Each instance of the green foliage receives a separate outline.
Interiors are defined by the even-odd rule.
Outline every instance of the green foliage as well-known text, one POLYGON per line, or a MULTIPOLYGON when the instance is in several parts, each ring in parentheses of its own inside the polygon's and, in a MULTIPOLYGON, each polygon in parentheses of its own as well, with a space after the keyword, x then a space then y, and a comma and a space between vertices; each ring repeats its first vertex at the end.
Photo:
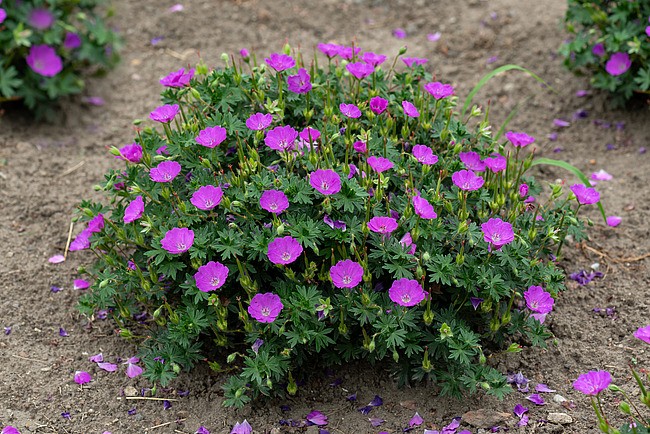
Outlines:
POLYGON ((474 106, 466 122, 456 113, 457 96, 434 96, 422 88, 432 79, 421 65, 402 71, 377 67, 369 77, 360 80, 348 73, 346 60, 304 65, 300 52, 293 54, 299 66, 278 73, 249 59, 209 72, 202 63, 185 76, 187 83, 163 91, 164 104, 179 104, 180 111, 158 129, 147 126, 140 130, 134 144, 110 151, 125 162, 124 170, 111 170, 97 189, 105 191, 106 204, 81 203, 79 221, 93 221, 74 241, 75 250, 88 246, 99 258, 87 271, 95 283, 80 303, 85 314, 108 309, 124 336, 147 335, 140 349, 147 378, 164 384, 202 359, 214 370, 232 373, 224 385, 226 406, 242 406, 261 395, 296 394, 295 378, 302 369, 361 359, 391 363, 400 384, 429 379, 439 384, 444 395, 479 391, 501 397, 509 388, 503 375, 487 364, 487 354, 508 350, 511 343, 543 345, 550 335, 525 305, 522 294, 532 285, 542 286, 555 298, 563 288, 564 275, 551 259, 567 233, 583 236, 574 198, 556 184, 547 195, 526 172, 533 164, 532 153, 493 137, 486 118, 473 127, 482 111, 474 106), (465 167, 461 159, 472 155, 482 160, 502 154, 505 167, 482 171, 485 184, 476 190, 460 190, 451 177, 465 167), (281 126, 317 129, 322 135, 313 144, 296 139, 280 152, 266 145, 271 129, 281 126), (515 239, 499 248, 487 242, 481 225, 496 217, 512 225, 515 239), (284 265, 269 261, 270 243, 286 236, 301 245, 302 253, 284 265), (361 266, 360 283, 348 289, 329 275, 332 266, 348 259, 361 266), (318 169, 335 171, 341 182, 340 192, 326 196, 309 183, 318 169), (390 291, 399 279, 408 279, 426 292, 424 300, 411 306, 390 291), (263 294, 276 296, 283 305, 263 323, 250 301, 263 294), (212 209, 200 209, 192 198, 200 188, 210 185, 221 188, 223 195, 212 209), (216 289, 199 283, 201 270, 211 261, 229 269, 216 289), (287 90, 287 79, 303 66, 308 67, 312 89, 304 95, 287 90), (262 205, 261 196, 271 189, 285 193, 289 207, 276 215, 262 205), (177 253, 163 242, 174 229, 191 229, 195 239, 177 253), (196 139, 215 125, 225 128, 225 140, 210 148, 196 139), (272 124, 261 131, 249 129, 245 120, 257 112, 273 114, 272 124), (389 234, 374 233, 369 220, 388 216, 394 218, 398 227, 389 234), (167 182, 156 182, 155 171, 170 161, 180 164, 181 172, 167 182), (435 164, 423 164, 413 154, 414 144, 426 145, 438 158, 435 164), (427 199, 438 215, 424 217, 412 202, 417 195, 427 199), (370 156, 388 158, 394 167, 378 174, 368 162, 370 156), (356 103, 362 114, 356 119, 341 114, 340 103, 356 103), (368 101, 379 95, 389 103, 385 112, 373 111, 368 101), (402 101, 412 102, 420 112, 419 118, 405 115, 402 101), (532 202, 519 188, 524 181, 538 199, 532 202), (127 221, 139 196, 145 208, 127 221), (368 150, 354 150, 355 142, 365 142, 368 150))
POLYGON ((577 73, 590 75, 591 83, 595 88, 607 90, 611 93, 612 102, 616 105, 624 105, 636 92, 650 94, 650 78, 647 66, 650 58, 650 1, 569 0, 565 20, 566 29, 572 37, 560 47, 560 53, 564 58, 564 63, 567 68, 577 73), (627 53, 631 62, 630 68, 621 75, 611 75, 605 68, 613 53, 627 53))
POLYGON ((110 15, 110 11, 106 11, 103 0, 57 0, 53 1, 33 0, 5 1, 0 6, 6 13, 6 17, 0 25, 0 103, 15 100, 21 101, 38 118, 52 118, 56 111, 56 103, 61 97, 80 93, 84 86, 83 74, 96 73, 114 66, 118 60, 118 50, 122 44, 116 33, 104 23, 104 18, 110 15), (52 75, 46 74, 29 66, 27 60, 33 47, 46 46, 52 48, 61 63, 61 70, 52 75), (34 11, 41 11, 44 21, 40 21, 33 18, 34 11))

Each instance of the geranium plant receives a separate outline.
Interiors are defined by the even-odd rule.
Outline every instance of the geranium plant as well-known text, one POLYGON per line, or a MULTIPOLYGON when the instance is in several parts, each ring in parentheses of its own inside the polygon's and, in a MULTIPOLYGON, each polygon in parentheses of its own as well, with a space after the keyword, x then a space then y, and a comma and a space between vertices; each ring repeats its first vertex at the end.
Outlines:
POLYGON ((299 52, 273 53, 258 65, 248 53, 211 72, 202 64, 191 70, 182 69, 163 78, 163 104, 149 114, 156 127, 142 127, 134 143, 110 149, 124 167, 110 171, 98 189, 106 192, 107 203, 82 202, 79 219, 87 222, 70 246, 71 250, 91 249, 98 259, 86 271, 95 282, 81 301, 82 311, 90 316, 101 310, 111 312, 123 336, 139 340, 147 378, 165 384, 198 362, 207 360, 214 369, 232 373, 225 385, 225 404, 240 406, 259 394, 297 393, 297 377, 317 359, 324 366, 357 359, 389 362, 400 382, 428 379, 438 384, 443 394, 483 391, 501 397, 509 388, 503 375, 486 362, 495 351, 518 351, 521 344, 543 345, 550 335, 543 325, 563 284, 564 274, 553 261, 566 234, 582 239, 583 222, 577 218, 578 207, 599 202, 596 190, 578 183, 568 191, 558 184, 541 197, 541 188, 527 172, 534 163, 531 149, 534 138, 523 132, 507 132, 504 138, 494 136, 487 121, 476 105, 462 118, 457 112, 453 86, 433 80, 421 63, 397 70, 399 55, 383 66, 386 57, 355 48, 321 43, 326 59, 316 58, 307 64, 299 52))
POLYGON ((61 97, 81 92, 84 86, 83 73, 108 68, 114 65, 117 60, 117 49, 120 44, 116 33, 107 26, 100 11, 103 0, 77 1, 69 0, 45 1, 41 0, 6 0, 0 3, 0 101, 20 100, 38 116, 51 116, 53 112, 53 103, 61 97))
POLYGON ((570 70, 591 75, 591 84, 596 88, 610 91, 613 102, 619 105, 624 104, 637 92, 646 94, 650 92, 650 67, 647 62, 650 57, 650 3, 645 1, 569 0, 565 20, 567 30, 571 38, 562 45, 560 52, 565 59, 564 63, 570 70))

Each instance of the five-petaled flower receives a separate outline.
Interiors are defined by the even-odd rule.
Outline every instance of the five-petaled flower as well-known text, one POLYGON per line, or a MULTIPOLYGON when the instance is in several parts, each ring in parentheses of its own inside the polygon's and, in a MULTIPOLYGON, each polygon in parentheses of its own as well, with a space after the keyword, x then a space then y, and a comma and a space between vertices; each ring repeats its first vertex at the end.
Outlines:
POLYGON ((178 113, 180 109, 178 104, 167 105, 159 106, 150 113, 150 119, 162 123, 167 123, 171 122, 178 113))
POLYGON ((245 122, 247 127, 252 130, 263 130, 267 128, 272 122, 273 118, 271 114, 266 114, 257 112, 259 113, 252 114, 245 122))
POLYGON ((161 244, 163 249, 172 254, 178 254, 186 252, 192 247, 194 240, 194 232, 187 228, 173 228, 165 233, 165 235, 161 240, 161 244))
POLYGON ((229 269, 224 265, 217 261, 211 261, 206 264, 199 267, 197 273, 194 274, 195 283, 198 289, 203 292, 207 292, 216 290, 220 288, 224 285, 229 273, 229 269))
POLYGON ((512 226, 509 222, 505 222, 498 218, 491 218, 480 226, 483 233, 485 242, 489 243, 491 248, 492 245, 498 250, 504 245, 511 243, 514 239, 514 234, 512 226))
POLYGON ((389 290, 389 296, 392 301, 401 306, 410 307, 417 305, 425 298, 426 294, 419 282, 413 279, 402 278, 393 282, 389 290))
POLYGON ((138 195, 135 199, 131 201, 125 209, 123 219, 123 223, 130 223, 139 219, 142 217, 144 210, 144 201, 142 196, 138 195))
POLYGON ((221 187, 216 187, 212 185, 201 186, 197 191, 196 190, 193 194, 190 200, 191 203, 199 209, 208 211, 219 205, 223 197, 223 191, 221 187))
POLYGON ((349 104, 341 103, 339 106, 341 113, 345 116, 349 118, 358 118, 361 116, 361 112, 359 108, 355 105, 353 104, 349 104))
POLYGON ((425 219, 436 219, 437 215, 432 206, 428 201, 420 196, 413 196, 412 201, 415 212, 420 218, 425 219))
POLYGON ((529 145, 535 142, 535 138, 523 132, 516 132, 508 131, 505 135, 507 139, 511 142, 513 146, 518 147, 524 147, 529 145))
POLYGON ((417 144, 413 146, 412 151, 413 156, 415 157, 417 161, 425 165, 432 165, 438 163, 438 157, 432 153, 434 152, 429 146, 417 144))
POLYGON ((276 53, 272 53, 269 57, 265 59, 266 62, 270 67, 279 72, 295 67, 295 61, 290 55, 276 53))
POLYGON ((150 177, 153 181, 163 183, 171 182, 181 171, 181 166, 178 162, 174 161, 163 161, 155 167, 150 169, 150 177))
POLYGON ((29 53, 26 58, 26 61, 29 67, 36 73, 46 77, 52 77, 58 74, 63 68, 63 63, 61 58, 56 53, 55 49, 46 45, 35 45, 30 48, 29 53))
POLYGON ((454 89, 452 85, 448 84, 444 84, 440 82, 431 82, 424 85, 424 89, 437 100, 443 99, 448 97, 454 94, 454 89))
POLYGON ((261 195, 259 203, 261 207, 265 210, 275 214, 280 214, 289 207, 289 202, 287 197, 283 191, 277 190, 265 190, 261 195))
POLYGON ((312 89, 311 78, 309 74, 306 69, 300 68, 297 74, 288 76, 287 79, 288 89, 294 93, 303 94, 308 93, 312 89))
POLYGON ((287 236, 275 239, 268 244, 267 255, 270 261, 275 264, 280 264, 284 265, 292 263, 297 260, 303 251, 303 248, 299 242, 294 238, 290 236, 287 236))
POLYGON ((378 173, 381 173, 394 167, 394 165, 388 158, 372 156, 367 159, 368 164, 372 169, 378 173))
POLYGON ((481 188, 485 182, 483 178, 475 174, 470 170, 461 170, 452 174, 452 181, 459 189, 467 191, 472 191, 477 190, 481 188))
POLYGON ((574 193, 578 202, 583 205, 592 204, 597 203, 600 199, 600 194, 593 188, 587 187, 583 184, 575 184, 570 186, 570 190, 574 193))
POLYGON ((272 293, 266 293, 262 294, 258 293, 251 300, 248 308, 248 312, 256 321, 263 323, 272 323, 278 316, 284 307, 280 297, 276 294, 272 293))
POLYGON ((226 129, 220 126, 215 126, 211 127, 208 127, 200 131, 198 136, 195 138, 196 142, 205 147, 209 148, 213 148, 219 145, 226 139, 227 133, 226 129))
POLYGON ((579 376, 574 382, 573 388, 586 395, 594 396, 599 394, 602 391, 607 388, 612 381, 612 377, 610 373, 606 371, 590 371, 579 376))
POLYGON ((311 173, 309 177, 310 185, 324 195, 332 195, 338 193, 341 189, 341 180, 339 175, 334 170, 328 169, 320 169, 311 173))
POLYGON ((371 218, 367 224, 368 229, 374 232, 382 234, 389 234, 398 228, 398 224, 395 218, 379 216, 371 218))
POLYGON ((363 268, 360 264, 349 259, 339 261, 336 265, 335 265, 330 268, 330 276, 335 287, 340 288, 355 288, 362 280, 364 272, 363 268))
POLYGON ((293 150, 295 146, 295 142, 298 137, 298 133, 292 126, 278 126, 268 131, 265 138, 265 144, 271 149, 279 151, 286 151, 293 150))

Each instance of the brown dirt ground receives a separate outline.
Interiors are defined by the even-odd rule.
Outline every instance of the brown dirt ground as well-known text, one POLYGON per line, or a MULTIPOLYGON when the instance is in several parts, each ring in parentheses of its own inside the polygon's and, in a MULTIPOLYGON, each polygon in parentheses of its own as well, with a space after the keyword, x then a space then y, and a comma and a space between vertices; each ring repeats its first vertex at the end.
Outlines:
MULTIPOLYGON (((86 94, 105 98, 105 107, 82 106, 77 99, 64 107, 62 122, 54 125, 36 124, 23 114, 11 112, 0 118, 0 244, 5 246, 0 255, 0 326, 12 326, 12 333, 0 336, 0 426, 11 423, 25 433, 194 433, 201 424, 215 433, 228 433, 234 422, 247 418, 258 433, 278 432, 280 418, 300 420, 314 408, 328 415, 330 433, 400 433, 416 410, 426 421, 422 428, 441 427, 466 411, 484 408, 510 413, 515 403, 530 404, 530 426, 516 429, 510 418, 510 432, 551 433, 598 433, 588 400, 571 389, 571 382, 581 373, 591 369, 610 369, 619 385, 634 392, 626 366, 634 357, 642 368, 650 361, 642 343, 632 337, 633 330, 647 324, 648 259, 633 260, 649 251, 650 154, 639 153, 639 148, 650 144, 650 114, 642 104, 634 111, 613 111, 602 94, 576 99, 575 91, 588 87, 586 79, 571 76, 553 54, 566 36, 560 23, 567 3, 561 0, 539 2, 515 0, 460 0, 452 2, 413 0, 228 0, 211 1, 185 0, 183 12, 168 13, 172 0, 115 0, 116 22, 126 39, 122 64, 105 78, 89 80, 86 94), (583 287, 573 285, 560 297, 548 321, 557 341, 546 350, 534 348, 493 361, 502 371, 521 371, 534 382, 544 382, 576 405, 567 410, 547 396, 548 405, 537 408, 516 391, 502 402, 478 396, 459 401, 440 398, 431 384, 400 390, 381 369, 363 364, 345 367, 331 375, 315 376, 294 399, 258 403, 241 411, 222 408, 221 379, 202 366, 173 383, 176 390, 191 390, 188 397, 177 398, 174 389, 159 395, 179 399, 166 411, 160 401, 127 401, 121 396, 125 386, 147 387, 145 379, 97 371, 87 356, 101 352, 112 361, 133 355, 134 347, 115 336, 110 322, 89 323, 74 310, 78 294, 72 288, 76 268, 92 259, 90 255, 76 254, 60 265, 49 265, 46 258, 63 251, 74 206, 83 198, 93 197, 92 187, 115 162, 106 152, 106 146, 129 144, 134 134, 132 119, 145 117, 159 103, 159 78, 180 67, 195 64, 199 53, 210 66, 218 66, 221 52, 233 53, 245 46, 263 55, 280 50, 285 41, 310 49, 318 42, 355 43, 365 49, 393 55, 405 43, 411 55, 429 57, 429 68, 438 78, 453 82, 462 98, 487 70, 511 62, 532 69, 558 90, 552 94, 524 75, 512 72, 495 79, 477 97, 483 105, 492 100, 491 117, 496 126, 519 101, 523 106, 510 127, 536 136, 539 155, 566 159, 587 172, 605 169, 615 178, 598 186, 610 214, 622 215, 623 223, 615 230, 602 225, 595 212, 587 213, 595 222, 585 250, 569 244, 563 264, 569 273, 599 263, 606 276, 583 287), (382 396, 385 404, 369 414, 387 421, 376 429, 356 409, 377 394, 382 396), (542 422, 554 410, 571 414, 574 423, 564 426, 542 422), (76 369, 90 370, 95 380, 81 390, 71 379, 76 369), (571 120, 571 127, 561 129, 557 142, 546 140, 558 116, 571 120), (592 313, 592 307, 617 307, 615 319, 592 313), (594 120, 625 122, 624 130, 593 125, 594 120), (399 26, 408 32, 406 40, 395 39, 390 32, 399 26), (572 116, 577 109, 588 110, 588 118, 572 121, 572 116), (358 392, 359 406, 345 401, 346 394, 358 392), (426 35, 440 30, 442 37, 439 42, 429 42, 426 35), (59 326, 66 328, 70 337, 58 337, 59 326), (51 293, 51 284, 65 288, 61 293, 51 293), (165 37, 157 46, 150 43, 153 37, 165 37), (340 386, 329 386, 335 377, 343 380, 340 386), (292 409, 282 413, 281 404, 288 404, 292 409), (135 416, 126 412, 137 407, 135 416), (60 413, 70 412, 69 421, 60 413), (608 142, 617 148, 606 150, 608 142)), ((568 174, 548 168, 541 175, 550 181, 568 174)), ((605 407, 615 415, 616 398, 608 393, 605 407)))

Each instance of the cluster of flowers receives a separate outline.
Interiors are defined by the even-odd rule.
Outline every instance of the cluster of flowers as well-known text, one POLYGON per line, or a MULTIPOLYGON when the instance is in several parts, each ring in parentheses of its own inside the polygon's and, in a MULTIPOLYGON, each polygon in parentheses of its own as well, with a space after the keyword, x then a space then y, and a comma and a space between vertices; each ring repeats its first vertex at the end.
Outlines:
POLYGON ((560 52, 565 58, 565 64, 569 69, 582 72, 586 70, 593 74, 591 82, 594 87, 612 92, 616 103, 623 103, 630 99, 635 91, 645 93, 650 92, 650 72, 645 61, 650 53, 650 2, 610 2, 606 1, 588 2, 570 0, 565 19, 567 28, 572 37, 561 47, 560 52))

